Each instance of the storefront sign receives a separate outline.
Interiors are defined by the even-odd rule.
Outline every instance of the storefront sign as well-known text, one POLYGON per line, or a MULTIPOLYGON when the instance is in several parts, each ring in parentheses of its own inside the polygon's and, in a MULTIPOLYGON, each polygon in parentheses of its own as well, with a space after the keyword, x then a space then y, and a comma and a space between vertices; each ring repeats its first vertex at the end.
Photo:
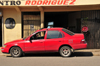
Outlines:
POLYGON ((26 5, 74 5, 74 2, 77 0, 32 0, 34 1, 27 0, 25 4, 26 5))
POLYGON ((9 6, 7 5, 21 5, 21 1, 17 0, 18 1, 10 0, 2 0, 1 2, 0 0, 0 5, 4 6, 3 5, 9 6))
POLYGON ((52 6, 56 5, 54 6, 65 5, 87 5, 96 4, 100 4, 100 0, 0 0, 0 6, 50 6, 48 5, 52 6))
MULTIPOLYGON (((25 5, 74 5, 74 2, 77 0, 26 0, 25 3, 25 5)), ((22 2, 24 1, 14 0, 16 1, 12 0, 4 0, 6 1, 3 0, 1 2, 0 0, 0 5, 21 5, 21 1, 22 2)))

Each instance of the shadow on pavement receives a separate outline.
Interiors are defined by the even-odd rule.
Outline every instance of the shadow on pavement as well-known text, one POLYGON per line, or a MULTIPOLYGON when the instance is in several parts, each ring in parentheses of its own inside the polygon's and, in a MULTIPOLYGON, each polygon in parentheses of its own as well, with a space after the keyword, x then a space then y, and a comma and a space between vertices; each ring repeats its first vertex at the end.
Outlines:
MULTIPOLYGON (((59 53, 28 53, 30 54, 26 54, 22 57, 61 57, 59 53)), ((71 57, 84 57, 89 56, 87 57, 91 56, 89 57, 93 56, 92 52, 76 52, 72 53, 71 57)), ((12 56, 8 56, 6 57, 10 57, 12 56)))
POLYGON ((81 56, 85 57, 86 56, 93 56, 92 52, 75 52, 71 55, 73 56, 77 56, 75 57, 81 56))

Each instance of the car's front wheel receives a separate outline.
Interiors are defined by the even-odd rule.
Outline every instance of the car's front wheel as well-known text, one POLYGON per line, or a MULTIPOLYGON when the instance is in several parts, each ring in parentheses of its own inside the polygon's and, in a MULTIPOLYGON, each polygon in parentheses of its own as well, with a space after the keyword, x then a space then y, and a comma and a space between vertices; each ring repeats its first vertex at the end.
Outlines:
POLYGON ((18 57, 22 56, 22 50, 18 47, 13 47, 10 49, 10 53, 12 57, 18 57))
POLYGON ((67 46, 62 46, 64 47, 61 47, 59 51, 60 55, 64 57, 68 57, 71 56, 71 52, 72 54, 71 49, 71 48, 67 46))

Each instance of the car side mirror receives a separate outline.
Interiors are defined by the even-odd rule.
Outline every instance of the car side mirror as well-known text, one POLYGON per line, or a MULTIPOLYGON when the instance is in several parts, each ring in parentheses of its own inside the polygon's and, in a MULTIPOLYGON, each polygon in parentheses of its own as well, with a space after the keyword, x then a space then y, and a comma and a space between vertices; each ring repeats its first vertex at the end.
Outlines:
POLYGON ((33 42, 31 41, 35 38, 34 37, 33 35, 30 39, 31 44, 33 42))
POLYGON ((32 43, 32 40, 30 38, 30 43, 32 43))

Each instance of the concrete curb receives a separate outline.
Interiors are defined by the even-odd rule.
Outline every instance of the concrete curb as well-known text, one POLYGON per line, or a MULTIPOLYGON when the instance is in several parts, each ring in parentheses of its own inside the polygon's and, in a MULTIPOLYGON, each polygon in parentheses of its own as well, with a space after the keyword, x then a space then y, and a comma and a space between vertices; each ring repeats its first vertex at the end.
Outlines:
POLYGON ((81 52, 74 52, 74 55, 77 56, 100 56, 100 52, 85 52, 79 51, 81 52))
POLYGON ((100 52, 100 49, 83 49, 79 50, 75 50, 75 52, 80 52, 78 51, 85 52, 100 52))
POLYGON ((73 52, 80 53, 82 54, 80 55, 89 55, 96 56, 100 56, 100 49, 84 49, 80 50, 76 50, 73 52))

